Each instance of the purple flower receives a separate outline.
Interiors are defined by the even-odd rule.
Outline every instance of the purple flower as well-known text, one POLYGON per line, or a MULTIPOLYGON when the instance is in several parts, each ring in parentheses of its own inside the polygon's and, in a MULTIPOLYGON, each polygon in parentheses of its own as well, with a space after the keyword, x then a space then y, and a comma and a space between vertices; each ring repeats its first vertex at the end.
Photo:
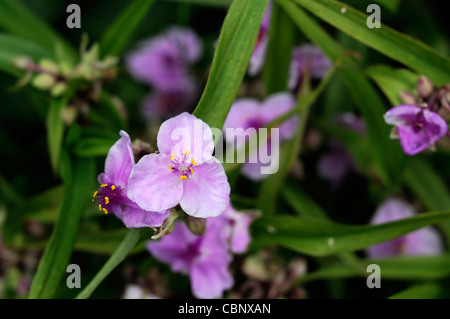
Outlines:
POLYGON ((318 172, 321 177, 327 180, 331 183, 331 187, 335 189, 341 185, 345 179, 348 174, 353 171, 356 171, 356 167, 353 159, 351 156, 341 143, 335 140, 330 141, 331 149, 330 151, 319 159, 318 168, 318 172))
POLYGON ((221 164, 212 155, 214 148, 212 133, 208 125, 194 116, 185 112, 166 121, 161 125, 157 138, 159 153, 155 153, 144 156, 134 167, 130 176, 127 195, 141 207, 150 211, 161 211, 172 208, 179 204, 188 215, 201 218, 217 216, 223 212, 229 203, 230 188, 227 177, 221 164))
POLYGON ((428 148, 447 133, 448 127, 446 122, 440 115, 425 108, 413 105, 400 105, 389 110, 384 116, 386 123, 396 126, 401 145, 406 155, 414 155, 428 148))
POLYGON ((170 264, 172 271, 186 273, 190 276, 192 291, 195 297, 200 298, 217 298, 221 296, 224 290, 231 288, 233 284, 233 279, 228 269, 229 265, 232 261, 232 257, 229 253, 224 219, 220 216, 215 218, 208 218, 205 234, 202 236, 195 235, 190 232, 186 225, 180 222, 176 222, 174 230, 169 236, 165 236, 156 242, 148 242, 147 247, 151 254, 157 259, 163 262, 170 264))
POLYGON ((231 252, 236 253, 244 253, 246 250, 251 238, 250 237, 249 229, 252 218, 249 214, 239 212, 229 205, 224 212, 220 217, 223 217, 227 224, 227 237, 229 241, 230 247, 231 252))
POLYGON ((260 28, 258 36, 251 59, 250 60, 248 68, 248 74, 253 76, 259 73, 263 68, 266 56, 267 46, 269 38, 269 30, 272 8, 272 1, 270 1, 267 6, 260 28))
POLYGON ((144 42, 138 50, 130 54, 126 60, 129 71, 136 78, 141 81, 149 84, 160 90, 178 90, 192 82, 192 78, 187 67, 198 60, 202 53, 202 44, 200 40, 193 30, 179 27, 172 27, 161 35, 144 42))
POLYGON ((293 49, 290 69, 289 80, 288 85, 289 89, 294 90, 298 86, 304 71, 308 69, 309 75, 313 78, 321 78, 325 76, 332 66, 332 62, 324 55, 320 48, 314 45, 309 44, 305 44, 300 46, 293 49))
POLYGON ((161 91, 155 91, 147 95, 144 99, 141 106, 142 113, 145 119, 150 120, 172 117, 187 110, 194 102, 197 95, 196 86, 194 82, 189 82, 183 87, 175 90, 161 91))
POLYGON ((121 138, 112 146, 108 153, 105 163, 105 172, 98 175, 98 180, 101 185, 99 189, 95 192, 93 201, 97 201, 99 210, 105 213, 111 212, 115 214, 118 218, 122 220, 126 227, 130 228, 151 227, 160 226, 166 217, 167 218, 170 212, 167 208, 156 211, 147 211, 142 209, 134 202, 127 197, 127 182, 135 162, 133 153, 131 140, 128 134, 124 131, 120 131, 121 138))
MULTIPOLYGON (((443 243, 437 231, 431 227, 425 227, 395 239, 369 247, 366 251, 371 258, 382 258, 403 255, 433 255, 443 253, 443 243)), ((394 198, 390 198, 383 203, 377 210, 371 221, 371 224, 381 224, 398 220, 416 215, 414 208, 406 202, 394 198)))
MULTIPOLYGON (((225 140, 229 143, 236 143, 238 148, 242 146, 245 141, 245 136, 249 137, 258 130, 277 118, 291 110, 295 106, 296 101, 293 95, 289 93, 276 93, 266 98, 262 103, 254 99, 248 98, 237 99, 232 106, 224 124, 225 140), (232 134, 227 134, 227 129, 234 129, 232 134), (235 130, 240 128, 248 132, 241 132, 235 130)), ((242 173, 249 178, 257 181, 266 178, 268 175, 261 174, 261 167, 265 165, 259 160, 258 152, 254 152, 249 156, 249 161, 244 164, 242 169, 242 173)), ((298 123, 298 116, 295 116, 283 122, 279 127, 279 135, 280 141, 292 138, 298 123)), ((269 150, 268 144, 272 141, 268 139, 266 147, 269 150)))
MULTIPOLYGON (((327 180, 331 183, 331 187, 335 189, 341 185, 349 173, 358 171, 357 167, 351 155, 345 147, 337 139, 332 139, 330 142, 330 151, 319 159, 318 168, 318 172, 321 177, 327 180)), ((349 113, 343 113, 336 117, 335 121, 337 125, 347 128, 361 135, 365 134, 365 124, 363 120, 352 113, 348 112, 349 113)))

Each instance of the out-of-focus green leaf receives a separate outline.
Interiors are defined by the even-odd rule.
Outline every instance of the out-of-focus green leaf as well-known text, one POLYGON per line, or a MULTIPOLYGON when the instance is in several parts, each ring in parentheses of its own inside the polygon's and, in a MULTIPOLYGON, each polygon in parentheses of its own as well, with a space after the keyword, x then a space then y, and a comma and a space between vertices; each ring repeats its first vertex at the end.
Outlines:
POLYGON ((427 283, 422 283, 414 285, 389 297, 389 299, 439 299, 448 298, 449 294, 447 287, 448 287, 448 283, 436 282, 425 282, 427 283))
POLYGON ((55 227, 51 238, 42 257, 36 274, 34 278, 29 296, 30 299, 45 298, 52 298, 57 288, 69 262, 78 229, 80 218, 85 206, 90 199, 93 186, 95 171, 95 166, 93 160, 89 159, 74 159, 72 172, 67 181, 63 200, 55 227))
POLYGON ((70 62, 74 62, 76 58, 76 53, 69 43, 65 40, 44 21, 36 15, 19 0, 2 0, 0 3, 0 28, 37 44, 56 54, 55 47, 64 53, 62 57, 70 62))
POLYGON ((103 280, 116 266, 122 262, 131 250, 135 247, 139 240, 140 236, 140 228, 136 229, 130 229, 125 237, 115 252, 111 256, 102 268, 91 281, 76 297, 76 299, 84 299, 88 298, 103 280))
POLYGON ((267 94, 288 90, 287 89, 291 58, 294 41, 295 30, 291 21, 284 11, 280 8, 278 4, 274 3, 271 15, 269 37, 263 74, 264 79, 266 86, 266 90, 267 94))
MULTIPOLYGON (((364 74, 357 67, 357 63, 349 63, 349 67, 339 69, 338 73, 342 78, 349 89, 352 98, 364 116, 369 141, 371 145, 372 154, 382 177, 385 183, 390 184, 395 184, 400 178, 406 157, 401 150, 399 144, 389 138, 391 127, 384 122, 383 116, 387 109, 382 100, 375 89, 364 74)), ((336 61, 342 55, 344 51, 336 41, 315 21, 309 16, 299 7, 293 3, 287 0, 278 0, 279 3, 306 37, 319 46, 322 50, 331 60, 336 61)))
POLYGON ((442 55, 426 45, 414 39, 394 30, 384 24, 379 28, 369 29, 366 24, 367 15, 343 3, 333 0, 294 0, 294 1, 325 21, 359 41, 389 57, 404 64, 415 70, 419 73, 428 76, 432 81, 438 85, 443 85, 450 82, 450 59, 442 55))
POLYGON ((298 252, 314 256, 324 256, 344 252, 348 252, 361 249, 389 240, 393 239, 420 228, 426 226, 443 222, 450 219, 450 211, 438 212, 424 213, 413 217, 379 225, 372 225, 356 226, 339 224, 321 220, 306 218, 278 215, 275 217, 267 217, 256 222, 253 227, 254 233, 254 237, 252 243, 253 248, 257 249, 270 244, 277 244, 298 252))
POLYGON ((23 72, 16 68, 13 64, 14 59, 18 57, 28 57, 36 62, 43 58, 53 58, 53 53, 47 49, 31 41, 8 34, 0 34, 0 69, 13 75, 20 76, 23 72))
POLYGON ((117 141, 112 139, 106 138, 86 138, 77 143, 76 143, 73 149, 74 154, 78 156, 85 157, 91 157, 106 156, 111 146, 117 141))
POLYGON ((37 220, 43 222, 55 222, 57 218, 58 213, 62 200, 64 192, 64 185, 60 185, 49 189, 33 197, 25 202, 25 203, 20 209, 23 215, 20 215, 26 220, 37 220))
POLYGON ((419 76, 413 72, 409 70, 405 69, 395 69, 385 65, 375 65, 366 69, 366 73, 371 79, 375 81, 380 88, 388 98, 393 106, 403 104, 400 96, 400 92, 405 91, 410 92, 414 90, 417 81, 419 76))
MULTIPOLYGON (((423 203, 430 210, 445 210, 450 208, 450 192, 441 176, 424 160, 417 157, 415 157, 410 159, 405 170, 404 179, 406 184, 423 203)), ((450 221, 445 221, 440 225, 444 232, 446 237, 447 243, 450 244, 450 221)))
POLYGON ((318 270, 308 274, 299 281, 302 283, 317 280, 336 278, 367 277, 369 273, 366 270, 367 266, 374 263, 380 267, 383 279, 390 280, 435 280, 450 277, 450 257, 448 254, 439 256, 398 257, 389 259, 371 260, 358 260, 362 267, 363 271, 358 271, 353 267, 343 264, 338 264, 326 266, 318 270))
POLYGON ((64 133, 64 129, 65 125, 61 113, 64 107, 66 107, 69 97, 70 96, 65 96, 65 97, 56 99, 52 99, 49 108, 47 118, 47 139, 50 161, 54 172, 57 172, 59 168, 60 162, 61 151, 64 133))
POLYGON ((327 216, 323 209, 314 202, 305 192, 299 185, 287 184, 282 187, 282 193, 283 197, 290 206, 301 216, 325 220, 327 219, 327 216))
POLYGON ((163 0, 165 1, 176 2, 186 4, 201 5, 215 7, 228 8, 231 4, 233 0, 163 0))
POLYGON ((262 19, 268 0, 256 0, 252 1, 242 0, 234 0, 227 13, 219 38, 214 57, 209 78, 202 96, 193 114, 207 123, 209 126, 221 129, 231 106, 235 99, 248 66, 255 45, 262 19))
MULTIPOLYGON (((124 228, 117 230, 104 232, 94 233, 80 233, 75 242, 74 247, 75 250, 78 251, 96 254, 106 255, 111 256, 123 240, 127 233, 129 229, 124 228)), ((137 253, 141 252, 145 250, 145 241, 143 241, 134 248, 130 253, 137 253)))
POLYGON ((102 56, 110 55, 115 56, 120 56, 134 33, 146 15, 150 7, 154 2, 154 0, 134 0, 125 10, 113 23, 107 30, 100 42, 100 52, 102 56))

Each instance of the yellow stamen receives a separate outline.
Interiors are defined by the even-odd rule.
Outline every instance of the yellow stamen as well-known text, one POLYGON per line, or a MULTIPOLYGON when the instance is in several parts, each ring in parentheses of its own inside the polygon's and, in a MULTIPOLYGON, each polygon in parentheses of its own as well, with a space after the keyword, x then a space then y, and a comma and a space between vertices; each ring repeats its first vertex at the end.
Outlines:
POLYGON ((180 175, 180 180, 185 180, 188 178, 184 175, 182 175, 181 177, 180 175))
POLYGON ((115 184, 114 186, 113 184, 111 187, 111 190, 115 190, 116 188, 115 184))
POLYGON ((175 156, 174 152, 173 154, 172 152, 170 159, 172 162, 174 160, 175 156))
POLYGON ((192 167, 190 167, 191 173, 194 174, 194 171, 192 167))
POLYGON ((101 184, 100 187, 106 187, 108 185, 106 184, 101 184))
POLYGON ((169 165, 169 170, 173 172, 173 170, 170 164, 169 165))
POLYGON ((98 207, 99 209, 100 212, 102 209, 102 207, 100 203, 98 207))
POLYGON ((98 191, 95 191, 93 195, 93 197, 97 197, 96 196, 98 193, 98 191))
POLYGON ((109 204, 109 198, 105 196, 104 198, 105 200, 105 204, 109 204))
POLYGON ((183 153, 187 155, 191 154, 189 153, 191 152, 187 150, 186 149, 183 153))
POLYGON ((191 163, 195 166, 198 164, 196 163, 195 163, 194 159, 191 159, 191 163))
POLYGON ((108 214, 108 210, 104 208, 103 209, 104 213, 107 214, 108 214))

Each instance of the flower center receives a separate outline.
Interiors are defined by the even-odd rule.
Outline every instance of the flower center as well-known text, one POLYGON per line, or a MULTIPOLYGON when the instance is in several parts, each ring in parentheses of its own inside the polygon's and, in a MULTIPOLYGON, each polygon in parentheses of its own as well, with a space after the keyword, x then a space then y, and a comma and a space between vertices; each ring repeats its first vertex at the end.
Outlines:
POLYGON ((420 112, 417 116, 416 120, 413 122, 412 127, 414 132, 416 133, 424 128, 426 122, 424 117, 423 112, 420 112))
POLYGON ((182 155, 178 157, 176 157, 174 153, 172 153, 170 159, 169 170, 175 174, 179 174, 180 180, 187 180, 194 172, 193 166, 197 165, 194 160, 190 155, 190 151, 184 151, 182 155))
POLYGON ((92 202, 97 201, 99 210, 104 212, 106 214, 113 209, 113 207, 121 204, 122 200, 121 189, 116 186, 117 185, 111 184, 102 184, 98 190, 94 192, 92 202))

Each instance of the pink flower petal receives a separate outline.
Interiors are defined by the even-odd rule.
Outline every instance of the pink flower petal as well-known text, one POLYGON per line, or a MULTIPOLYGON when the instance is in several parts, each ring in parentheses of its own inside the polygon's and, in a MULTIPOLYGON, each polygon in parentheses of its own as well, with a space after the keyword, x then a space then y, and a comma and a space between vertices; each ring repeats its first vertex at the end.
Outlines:
POLYGON ((156 154, 152 153, 143 157, 134 167, 129 178, 127 194, 130 199, 136 203, 142 208, 148 211, 160 212, 173 207, 179 203, 183 193, 183 183, 175 173, 174 175, 169 168, 170 158, 163 154, 156 154))

